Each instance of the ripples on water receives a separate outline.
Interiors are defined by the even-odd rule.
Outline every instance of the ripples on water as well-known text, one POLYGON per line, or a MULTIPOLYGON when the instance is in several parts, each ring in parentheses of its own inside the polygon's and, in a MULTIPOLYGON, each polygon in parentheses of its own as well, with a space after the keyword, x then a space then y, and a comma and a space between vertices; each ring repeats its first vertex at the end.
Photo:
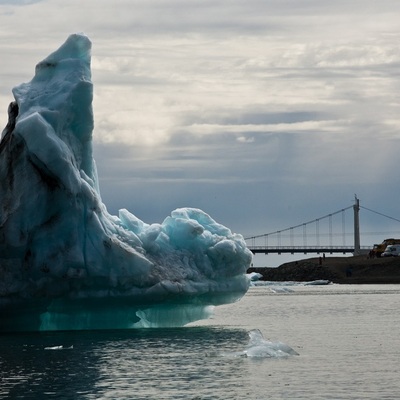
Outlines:
POLYGON ((102 398, 117 399, 121 398, 144 399, 184 399, 193 398, 210 399, 221 390, 221 383, 225 386, 226 394, 234 397, 237 380, 242 380, 242 359, 226 359, 217 353, 232 353, 245 346, 249 338, 245 330, 230 330, 202 327, 187 328, 155 330, 47 333, 28 335, 2 336, 0 371, 1 383, 0 396, 12 398, 78 398, 95 399, 102 398), (63 345, 63 349, 56 348, 63 345))
POLYGON ((267 287, 252 288, 239 303, 218 307, 214 318, 185 328, 155 330, 66 332, 8 335, 0 335, 0 398, 21 399, 288 399, 395 399, 400 397, 398 378, 400 371, 399 364, 400 288, 396 286, 362 286, 331 285, 320 287, 293 287, 288 291, 274 291, 267 287), (249 342, 248 332, 252 329, 260 329, 265 338, 282 341, 292 347, 301 355, 285 358, 255 358, 228 356, 244 350, 249 342))

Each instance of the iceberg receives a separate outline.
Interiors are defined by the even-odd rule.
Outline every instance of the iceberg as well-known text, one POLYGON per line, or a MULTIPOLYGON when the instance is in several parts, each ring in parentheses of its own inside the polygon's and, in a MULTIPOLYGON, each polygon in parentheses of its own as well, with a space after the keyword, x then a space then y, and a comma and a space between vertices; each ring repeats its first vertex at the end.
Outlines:
POLYGON ((0 331, 76 330, 182 326, 190 322, 208 317, 213 306, 238 301, 250 287, 246 273, 252 257, 241 234, 235 234, 199 209, 187 208, 176 209, 161 223, 147 224, 125 209, 120 210, 117 216, 110 215, 101 199, 96 168, 92 152, 92 136, 94 125, 92 107, 93 87, 91 79, 91 41, 83 34, 72 34, 59 49, 37 64, 33 80, 13 88, 14 99, 8 108, 9 120, 1 135, 0 148, 0 331))

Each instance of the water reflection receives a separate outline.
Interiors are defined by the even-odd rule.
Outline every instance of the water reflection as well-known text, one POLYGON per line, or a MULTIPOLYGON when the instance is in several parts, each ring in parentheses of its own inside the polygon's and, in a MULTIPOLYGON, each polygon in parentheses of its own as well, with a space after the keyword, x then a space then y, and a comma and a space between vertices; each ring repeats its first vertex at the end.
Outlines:
MULTIPOLYGON (((90 347, 82 345, 82 337, 65 332, 53 333, 1 335, 0 360, 1 376, 0 395, 6 395, 10 398, 42 399, 46 397, 57 398, 61 395, 65 398, 74 398, 77 391, 90 391, 93 384, 99 377, 99 371, 94 365, 94 361, 90 347), (68 347, 73 346, 73 348, 62 350, 45 350, 46 347, 61 346, 68 347)), ((83 342, 88 341, 84 338, 83 342)))
POLYGON ((82 398, 87 399, 110 398, 158 399, 170 398, 179 399, 201 399, 216 398, 218 392, 225 398, 236 398, 238 386, 246 387, 245 361, 241 359, 228 359, 221 357, 209 357, 209 353, 232 352, 242 349, 248 342, 248 334, 246 330, 205 327, 178 328, 180 329, 112 331, 51 332, 47 333, 6 335, 0 335, 0 397, 32 399, 55 398, 82 398))

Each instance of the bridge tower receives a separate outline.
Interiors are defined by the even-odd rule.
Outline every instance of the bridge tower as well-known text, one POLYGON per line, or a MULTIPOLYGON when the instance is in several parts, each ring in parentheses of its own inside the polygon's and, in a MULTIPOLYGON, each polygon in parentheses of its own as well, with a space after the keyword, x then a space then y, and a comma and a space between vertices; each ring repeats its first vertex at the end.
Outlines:
POLYGON ((354 256, 359 255, 361 254, 360 245, 360 232, 359 215, 360 205, 359 200, 355 194, 355 204, 353 205, 354 215, 354 256))

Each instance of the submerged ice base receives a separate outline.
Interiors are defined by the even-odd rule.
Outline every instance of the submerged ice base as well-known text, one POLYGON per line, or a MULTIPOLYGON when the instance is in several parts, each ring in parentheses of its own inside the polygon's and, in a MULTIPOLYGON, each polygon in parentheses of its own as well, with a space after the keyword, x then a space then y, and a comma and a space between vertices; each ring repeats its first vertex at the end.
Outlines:
POLYGON ((245 275, 252 258, 242 236, 217 223, 203 211, 190 208, 177 209, 160 224, 147 224, 123 208, 117 217, 110 215, 101 200, 95 163, 92 156, 92 140, 93 122, 90 59, 91 43, 85 35, 76 34, 70 36, 61 47, 36 66, 35 75, 31 82, 22 84, 13 89, 15 100, 9 107, 9 121, 1 136, 0 150, 0 331, 25 331, 182 326, 192 321, 208 317, 211 306, 237 301, 246 293, 250 283, 245 275))

